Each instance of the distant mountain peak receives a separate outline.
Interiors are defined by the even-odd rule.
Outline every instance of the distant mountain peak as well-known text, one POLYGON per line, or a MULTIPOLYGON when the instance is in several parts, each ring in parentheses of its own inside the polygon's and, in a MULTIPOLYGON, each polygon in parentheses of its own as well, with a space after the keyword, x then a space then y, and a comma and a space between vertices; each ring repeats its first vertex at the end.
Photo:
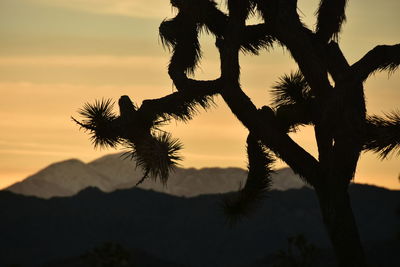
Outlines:
MULTIPOLYGON (((119 189, 125 189, 133 187, 142 176, 142 170, 136 167, 132 160, 124 158, 122 153, 117 153, 103 156, 88 163, 87 164, 77 159, 70 159, 54 163, 34 174, 22 181, 11 186, 5 189, 19 194, 35 196, 43 198, 48 198, 56 196, 71 196, 88 187, 95 187, 104 192, 110 192, 119 189)), ((190 197, 205 194, 213 194, 224 193, 238 190, 240 185, 244 183, 247 174, 246 170, 235 167, 224 168, 218 167, 209 167, 201 169, 189 168, 177 168, 172 172, 170 177, 166 186, 151 179, 148 179, 138 187, 165 193, 172 195, 190 197)), ((293 188, 302 188, 304 184, 292 170, 287 168, 276 171, 273 175, 273 189, 281 190, 285 190, 293 188)))

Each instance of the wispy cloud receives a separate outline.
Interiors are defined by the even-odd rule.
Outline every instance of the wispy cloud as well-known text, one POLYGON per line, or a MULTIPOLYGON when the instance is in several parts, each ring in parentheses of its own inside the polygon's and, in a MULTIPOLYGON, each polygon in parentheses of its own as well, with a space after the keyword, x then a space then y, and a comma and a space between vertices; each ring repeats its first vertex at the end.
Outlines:
POLYGON ((36 2, 48 5, 63 7, 94 13, 113 14, 137 17, 146 18, 164 18, 170 16, 172 11, 169 0, 153 0, 149 1, 143 0, 28 0, 32 2, 36 2))

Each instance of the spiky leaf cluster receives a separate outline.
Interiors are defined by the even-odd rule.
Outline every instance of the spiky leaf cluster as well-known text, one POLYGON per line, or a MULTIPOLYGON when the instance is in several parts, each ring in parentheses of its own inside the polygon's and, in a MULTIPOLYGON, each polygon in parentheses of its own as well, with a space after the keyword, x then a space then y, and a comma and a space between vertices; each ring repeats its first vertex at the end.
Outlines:
POLYGON ((311 91, 309 86, 303 75, 300 71, 290 73, 289 75, 286 74, 279 78, 279 80, 272 88, 273 101, 272 102, 273 106, 279 108, 278 107, 292 104, 307 103, 312 99, 311 91))
POLYGON ((255 211, 255 210, 266 196, 266 194, 270 189, 272 181, 271 182, 272 165, 274 162, 274 158, 265 148, 261 143, 252 137, 249 137, 247 141, 248 167, 248 174, 246 182, 243 188, 233 196, 225 198, 223 205, 224 211, 230 223, 234 223, 255 211))
POLYGON ((96 100, 94 104, 86 103, 78 112, 84 119, 80 122, 74 118, 72 118, 77 124, 81 126, 84 130, 89 131, 91 140, 95 147, 115 147, 120 141, 118 134, 113 127, 113 124, 118 117, 112 112, 114 104, 111 99, 103 99, 101 100, 96 100))
POLYGON ((290 74, 282 76, 276 84, 272 88, 272 93, 273 97, 272 104, 276 110, 276 117, 282 130, 286 132, 291 131, 296 131, 297 127, 301 125, 308 125, 314 123, 313 113, 314 99, 311 93, 311 90, 306 80, 300 71, 297 71, 290 74))
POLYGON ((125 156, 135 160, 136 162, 136 166, 141 168, 143 170, 144 174, 141 180, 137 184, 137 185, 143 182, 146 178, 151 177, 155 179, 159 179, 164 184, 167 182, 170 171, 177 167, 178 163, 181 159, 178 153, 182 148, 182 144, 176 139, 172 138, 169 133, 162 132, 155 135, 151 135, 139 141, 135 140, 128 141, 126 145, 129 151, 125 153, 125 156))
POLYGON ((113 106, 112 100, 105 100, 97 101, 93 104, 86 103, 83 108, 78 113, 85 118, 81 122, 73 118, 76 123, 86 130, 90 132, 92 140, 95 146, 105 147, 110 146, 115 148, 119 144, 121 144, 130 151, 124 154, 135 160, 137 166, 142 168, 144 172, 144 179, 148 177, 158 178, 164 183, 167 181, 169 173, 177 164, 181 158, 178 153, 182 146, 177 139, 173 139, 170 134, 163 131, 158 128, 163 122, 162 118, 158 116, 150 116, 151 120, 141 113, 128 96, 122 96, 119 101, 120 112, 120 116, 115 115, 112 110, 113 106))
POLYGON ((368 150, 378 154, 383 159, 387 158, 391 153, 400 155, 400 112, 396 111, 385 115, 385 117, 373 116, 368 117, 367 122, 367 134, 366 141, 364 147, 365 150, 368 150))

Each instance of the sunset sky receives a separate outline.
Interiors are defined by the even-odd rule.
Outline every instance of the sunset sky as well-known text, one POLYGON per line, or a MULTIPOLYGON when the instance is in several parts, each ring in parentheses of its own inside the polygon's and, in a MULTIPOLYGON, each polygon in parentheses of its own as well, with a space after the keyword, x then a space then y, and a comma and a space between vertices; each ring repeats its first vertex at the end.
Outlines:
MULTIPOLYGON (((94 150, 86 134, 69 119, 85 103, 104 98, 118 99, 121 95, 128 95, 138 104, 145 99, 161 97, 174 91, 166 70, 170 53, 163 48, 158 36, 158 26, 163 19, 174 16, 174 11, 166 0, 0 0, 0 92, 1 96, 0 113, 0 189, 20 180, 54 162, 76 157, 87 162, 103 155, 121 151, 117 150, 94 150)), ((188 124, 173 122, 166 128, 184 143, 182 167, 246 167, 245 143, 247 132, 230 112, 221 99, 217 98, 218 107, 203 112, 188 124)), ((347 19, 339 43, 350 65, 355 62, 376 45, 400 43, 400 0, 348 0, 347 19)), ((272 52, 264 52, 259 56, 242 55, 242 86, 258 107, 271 103, 269 89, 281 74, 296 70, 296 66, 287 51, 277 46, 272 52)), ((379 115, 400 108, 400 70, 393 74, 381 73, 372 76, 365 84, 368 113, 379 115)), ((358 167, 355 181, 399 189, 400 157, 381 161, 373 154, 364 152, 358 167)), ((201 41, 204 47, 204 58, 195 78, 215 78, 219 76, 219 64, 217 52, 210 37, 202 36, 201 41)), ((315 21, 314 14, 318 1, 299 0, 299 12, 306 24, 313 28, 315 21)), ((294 138, 315 156, 316 151, 311 128, 305 128, 294 138)), ((280 161, 276 167, 284 167, 280 161)))

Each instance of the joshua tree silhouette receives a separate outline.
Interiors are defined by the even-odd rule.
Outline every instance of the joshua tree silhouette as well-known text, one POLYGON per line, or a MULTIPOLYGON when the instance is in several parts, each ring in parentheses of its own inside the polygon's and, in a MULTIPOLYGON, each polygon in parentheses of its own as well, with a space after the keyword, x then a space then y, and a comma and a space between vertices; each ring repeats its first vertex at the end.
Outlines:
POLYGON ((182 144, 156 127, 172 119, 188 121, 199 111, 198 106, 206 109, 213 104, 212 96, 220 94, 233 113, 248 130, 247 147, 249 168, 247 181, 236 197, 225 200, 225 210, 229 218, 237 218, 253 210, 259 200, 269 190, 271 167, 276 157, 284 161, 309 184, 314 188, 318 198, 324 223, 333 246, 340 266, 366 266, 365 258, 350 203, 347 189, 353 177, 361 151, 368 150, 375 152, 383 158, 400 149, 400 113, 390 112, 386 117, 366 116, 363 83, 374 71, 395 71, 400 63, 400 44, 390 46, 384 45, 377 46, 355 63, 350 66, 341 51, 337 41, 345 16, 346 0, 321 0, 318 8, 316 30, 309 30, 301 21, 297 12, 297 0, 227 0, 228 14, 219 10, 213 0, 171 0, 171 4, 180 12, 172 19, 163 21, 159 29, 162 43, 172 51, 168 72, 178 91, 159 99, 145 100, 139 108, 125 95, 119 100, 120 116, 113 114, 111 100, 98 101, 93 104, 86 104, 79 112, 84 118, 81 122, 74 119, 80 126, 90 132, 94 145, 114 147, 120 143, 131 149, 130 155, 144 171, 144 178, 151 177, 166 182, 170 171, 181 157, 177 154, 182 144), (272 49, 274 43, 287 48, 299 66, 299 71, 282 77, 272 90, 275 97, 271 106, 256 107, 240 87, 240 75, 239 52, 256 54, 263 49, 272 49), (221 76, 213 80, 196 80, 188 77, 195 69, 201 57, 201 51, 198 36, 201 30, 214 36, 220 56, 221 76), (314 126, 319 158, 314 158, 290 138, 288 133, 299 125, 310 125, 314 126), (256 25, 246 25, 246 18, 259 15, 264 22, 256 25))

